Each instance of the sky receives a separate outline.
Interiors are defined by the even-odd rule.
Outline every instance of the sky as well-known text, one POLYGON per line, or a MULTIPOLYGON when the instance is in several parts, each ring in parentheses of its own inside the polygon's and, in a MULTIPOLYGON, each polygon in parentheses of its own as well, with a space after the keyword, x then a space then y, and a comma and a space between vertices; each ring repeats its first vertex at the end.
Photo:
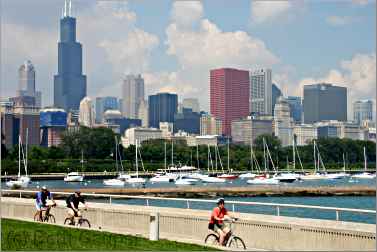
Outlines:
MULTIPOLYGON (((139 0, 118 1, 72 0, 73 16, 77 18, 77 39, 83 46, 83 70, 87 77, 88 97, 115 96, 120 98, 122 80, 126 74, 142 74, 145 81, 145 94, 149 95, 159 92, 173 92, 178 94, 179 100, 186 98, 199 98, 201 109, 209 110, 209 70, 222 67, 238 68, 252 71, 261 68, 272 68, 272 80, 283 92, 284 96, 293 95, 302 96, 303 85, 321 82, 328 82, 348 88, 348 115, 351 116, 351 102, 357 99, 375 99, 376 87, 376 0, 280 1, 214 0, 196 1, 139 0)), ((57 72, 57 45, 59 38, 59 22, 64 4, 64 0, 1 0, 1 97, 15 96, 18 83, 17 69, 26 60, 32 60, 36 70, 36 89, 42 91, 43 106, 53 105, 53 77, 57 72)))

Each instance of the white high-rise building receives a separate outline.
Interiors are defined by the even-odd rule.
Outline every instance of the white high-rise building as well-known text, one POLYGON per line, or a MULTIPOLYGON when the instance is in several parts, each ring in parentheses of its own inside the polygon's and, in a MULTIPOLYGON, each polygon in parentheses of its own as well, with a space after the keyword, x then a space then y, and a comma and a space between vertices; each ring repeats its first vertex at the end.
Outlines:
POLYGON ((138 110, 138 117, 142 122, 142 127, 148 128, 148 102, 144 100, 142 102, 141 100, 138 110))
POLYGON ((199 102, 197 98, 187 98, 183 99, 183 108, 191 108, 192 110, 192 112, 196 112, 199 113, 200 111, 200 107, 199 102))
POLYGON ((363 121, 372 121, 373 119, 373 101, 371 100, 358 100, 353 103, 353 107, 354 121, 359 124, 362 124, 363 121))
POLYGON ((134 119, 138 119, 138 113, 139 107, 141 102, 144 101, 144 80, 141 76, 140 74, 136 76, 131 74, 132 75, 127 75, 123 82, 122 91, 122 96, 123 100, 122 105, 122 112, 124 117, 134 119))
POLYGON ((280 139, 282 146, 288 146, 292 144, 293 134, 293 120, 290 116, 290 109, 289 104, 287 100, 281 96, 280 96, 277 101, 276 105, 275 103, 274 116, 275 127, 274 128, 275 132, 275 136, 276 136, 280 139))
POLYGON ((18 96, 30 96, 34 97, 35 95, 35 69, 31 61, 27 60, 19 67, 18 74, 19 72, 19 77, 18 96))
POLYGON ((295 125, 293 128, 293 132, 297 146, 301 146, 306 145, 311 141, 315 139, 317 139, 318 135, 317 134, 317 127, 311 124, 302 124, 300 125, 295 125))
POLYGON ((256 112, 262 114, 268 115, 272 115, 272 69, 262 69, 250 73, 250 112, 256 112))
POLYGON ((79 123, 81 126, 92 127, 93 127, 95 119, 95 111, 92 100, 88 97, 84 97, 81 101, 80 103, 79 114, 79 123))

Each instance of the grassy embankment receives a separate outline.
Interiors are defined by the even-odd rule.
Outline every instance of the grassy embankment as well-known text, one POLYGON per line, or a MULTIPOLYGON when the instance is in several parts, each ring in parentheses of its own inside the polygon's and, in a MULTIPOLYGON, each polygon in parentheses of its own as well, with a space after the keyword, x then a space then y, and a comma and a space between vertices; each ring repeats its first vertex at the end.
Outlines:
POLYGON ((202 246, 165 240, 155 241, 150 241, 144 238, 98 231, 67 228, 52 225, 6 219, 1 219, 1 238, 2 236, 1 244, 2 250, 30 250, 35 251, 44 250, 48 251, 57 250, 107 250, 160 251, 206 251, 215 249, 202 246))

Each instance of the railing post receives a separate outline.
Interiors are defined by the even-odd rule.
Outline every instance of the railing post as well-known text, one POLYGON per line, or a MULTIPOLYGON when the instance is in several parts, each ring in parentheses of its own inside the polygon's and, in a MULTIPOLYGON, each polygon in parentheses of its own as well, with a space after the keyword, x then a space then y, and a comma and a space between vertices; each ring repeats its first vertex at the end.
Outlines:
POLYGON ((113 197, 109 196, 109 204, 112 204, 112 198, 113 197))
POLYGON ((149 199, 146 199, 146 205, 149 206, 149 199))
POLYGON ((280 207, 278 205, 277 208, 276 206, 277 216, 280 216, 280 207))
POLYGON ((339 221, 339 210, 336 210, 336 221, 339 221))
POLYGON ((19 194, 19 198, 22 198, 22 192, 20 190, 19 194))
POLYGON ((235 206, 236 205, 232 204, 232 212, 235 212, 235 206))
POLYGON ((150 240, 154 241, 159 240, 159 213, 157 212, 150 214, 150 227, 149 240, 150 240))
POLYGON ((188 201, 187 199, 187 209, 190 209, 189 199, 188 201))

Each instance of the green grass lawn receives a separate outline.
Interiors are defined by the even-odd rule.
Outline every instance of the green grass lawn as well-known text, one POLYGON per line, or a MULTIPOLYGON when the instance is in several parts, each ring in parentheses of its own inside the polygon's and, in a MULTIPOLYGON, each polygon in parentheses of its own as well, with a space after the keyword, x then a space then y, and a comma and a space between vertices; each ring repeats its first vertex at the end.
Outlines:
POLYGON ((2 250, 32 250, 36 251, 41 250, 127 250, 140 250, 149 251, 153 250, 166 251, 205 251, 214 249, 196 245, 164 240, 154 241, 150 241, 144 238, 97 231, 67 228, 52 225, 37 223, 6 219, 1 219, 1 244, 2 250))

